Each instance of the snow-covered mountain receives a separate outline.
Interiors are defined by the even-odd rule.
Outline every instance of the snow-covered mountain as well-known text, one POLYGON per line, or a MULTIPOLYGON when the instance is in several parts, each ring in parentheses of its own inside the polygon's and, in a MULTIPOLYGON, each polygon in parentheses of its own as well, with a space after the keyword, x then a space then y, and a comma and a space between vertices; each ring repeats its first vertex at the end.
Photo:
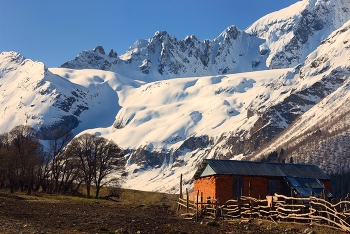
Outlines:
POLYGON ((321 41, 327 38, 332 32, 340 27, 350 19, 350 0, 302 0, 282 10, 266 15, 251 25, 246 31, 249 34, 267 40, 262 46, 269 50, 270 52, 266 61, 266 66, 270 69, 293 67, 303 62, 306 56, 318 47, 321 41))
POLYGON ((42 140, 46 140, 50 138, 51 130, 59 128, 63 130, 73 130, 76 134, 86 129, 94 127, 109 126, 114 120, 116 115, 120 109, 117 92, 123 87, 138 87, 140 84, 111 72, 98 70, 80 71, 65 69, 60 69, 62 77, 54 74, 40 62, 34 62, 15 52, 2 52, 0 55, 0 119, 1 123, 0 132, 6 132, 18 125, 26 124, 34 126, 39 132, 39 136, 42 140), (104 112, 104 116, 99 114, 104 112))
POLYGON ((254 23, 243 32, 234 25, 229 27, 213 40, 207 40, 201 41, 192 35, 180 40, 164 31, 157 31, 152 38, 145 40, 137 40, 125 53, 118 57, 113 50, 107 55, 101 45, 90 51, 82 51, 74 60, 64 63, 61 67, 65 68, 80 69, 88 68, 114 71, 127 77, 131 77, 138 80, 151 81, 180 77, 186 77, 236 73, 281 68, 291 68, 303 62, 306 56, 318 47, 321 41, 328 37, 333 31, 337 29, 350 19, 350 0, 304 0, 296 3, 289 7, 265 16, 254 23))
POLYGON ((145 40, 137 40, 125 53, 118 57, 113 50, 107 55, 101 45, 90 51, 82 51, 74 60, 64 63, 61 67, 65 68, 80 69, 89 68, 113 71, 128 77, 132 77, 137 80, 152 81, 172 78, 235 73, 244 71, 259 70, 266 69, 264 62, 260 64, 261 61, 266 59, 266 52, 258 47, 265 41, 248 34, 234 26, 230 26, 215 39, 201 41, 193 35, 189 36, 182 40, 180 40, 164 31, 157 31, 152 38, 145 40))
POLYGON ((203 158, 244 159, 260 160, 272 151, 280 151, 282 147, 287 154, 281 155, 281 159, 293 158, 296 162, 310 162, 319 165, 328 172, 350 170, 350 164, 338 163, 348 156, 346 143, 350 138, 350 120, 348 116, 350 63, 349 45, 350 41, 350 0, 304 0, 262 18, 243 31, 231 25, 215 39, 202 42, 193 35, 179 40, 165 32, 156 32, 152 38, 138 41, 125 53, 119 56, 112 50, 107 54, 101 45, 90 51, 83 51, 74 60, 64 63, 61 68, 46 68, 43 63, 31 61, 14 52, 3 52, 0 56, 0 99, 2 111, 0 132, 5 132, 20 124, 30 124, 37 129, 42 140, 49 139, 50 130, 61 127, 72 129, 75 134, 86 132, 103 136, 114 141, 127 151, 127 174, 126 187, 138 189, 177 192, 180 174, 183 174, 184 183, 190 188, 194 171, 203 158))
POLYGON ((348 106, 350 102, 350 62, 348 58, 350 58, 350 21, 334 32, 325 40, 321 44, 315 51, 308 55, 299 72, 299 78, 295 85, 297 89, 302 90, 298 93, 300 99, 308 100, 310 106, 309 110, 297 118, 297 120, 267 147, 261 151, 256 153, 253 157, 258 159, 277 149, 285 148, 289 148, 289 153, 288 157, 294 157, 297 162, 314 163, 320 166, 330 173, 350 170, 350 166, 348 158, 350 150, 350 125, 349 110, 348 106))
MULTIPOLYGON (((280 77, 292 78, 292 69, 276 69, 276 70, 213 76, 186 78, 180 78, 154 82, 146 84, 129 92, 120 104, 123 108, 119 112, 112 127, 106 128, 91 129, 86 131, 92 134, 98 134, 114 140, 122 147, 129 149, 129 156, 127 165, 128 177, 126 185, 130 187, 141 189, 145 186, 149 189, 156 189, 175 192, 177 188, 179 175, 183 174, 184 181, 190 184, 195 168, 204 157, 219 157, 216 151, 225 134, 239 136, 253 128, 259 116, 250 116, 249 108, 256 98, 257 93, 262 94, 268 94, 270 98, 279 101, 283 100, 279 90, 271 90, 270 84, 280 77)), ((220 145, 220 157, 234 156, 230 151, 229 144, 220 145)))

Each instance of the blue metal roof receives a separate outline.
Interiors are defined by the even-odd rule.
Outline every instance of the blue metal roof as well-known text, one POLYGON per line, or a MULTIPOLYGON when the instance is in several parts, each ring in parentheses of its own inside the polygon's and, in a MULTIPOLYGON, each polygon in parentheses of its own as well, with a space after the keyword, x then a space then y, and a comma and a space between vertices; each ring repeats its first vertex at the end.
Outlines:
POLYGON ((267 163, 247 161, 225 160, 205 159, 198 168, 194 176, 196 178, 212 175, 226 174, 235 175, 262 176, 274 176, 285 177, 308 178, 312 178, 329 180, 330 179, 320 168, 315 165, 305 164, 296 164, 274 163, 267 163))
POLYGON ((295 190, 299 195, 299 196, 303 197, 312 195, 311 191, 312 193, 313 191, 313 196, 320 197, 322 192, 325 191, 327 197, 333 197, 333 196, 330 192, 325 190, 325 187, 318 179, 314 178, 298 178, 286 177, 286 181, 289 183, 290 187, 291 188, 295 190))

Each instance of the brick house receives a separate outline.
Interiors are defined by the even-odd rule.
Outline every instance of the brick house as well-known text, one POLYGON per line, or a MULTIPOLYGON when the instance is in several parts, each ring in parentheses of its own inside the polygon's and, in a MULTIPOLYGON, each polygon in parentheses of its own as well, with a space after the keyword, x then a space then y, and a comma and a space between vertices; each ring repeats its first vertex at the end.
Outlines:
POLYGON ((322 191, 326 190, 326 196, 330 198, 332 195, 330 192, 330 178, 318 167, 314 165, 304 164, 268 163, 246 161, 224 160, 204 159, 200 165, 194 175, 194 191, 195 195, 199 190, 199 195, 204 202, 208 197, 218 199, 222 203, 230 199, 235 199, 241 196, 241 195, 264 199, 267 195, 282 194, 288 196, 308 196, 312 194, 317 197, 320 197, 322 191))

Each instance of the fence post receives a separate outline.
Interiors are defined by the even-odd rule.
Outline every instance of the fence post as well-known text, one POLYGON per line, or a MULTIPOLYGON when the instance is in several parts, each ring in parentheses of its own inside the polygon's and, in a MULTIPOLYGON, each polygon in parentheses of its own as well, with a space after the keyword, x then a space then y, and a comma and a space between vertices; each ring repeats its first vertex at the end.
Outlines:
POLYGON ((189 210, 189 197, 188 188, 186 188, 186 211, 188 214, 189 210))
POLYGON ((339 202, 340 202, 339 210, 336 210, 341 212, 344 211, 344 207, 345 209, 344 204, 343 202, 342 204, 343 199, 341 198, 339 202))
MULTIPOLYGON (((313 210, 312 206, 313 192, 312 190, 311 193, 309 204, 309 212, 310 224, 314 223, 313 222, 313 218, 311 218, 312 213, 313 211, 311 210, 313 210)), ((317 213, 312 214, 314 215, 317 213)))
POLYGON ((180 198, 183 198, 182 193, 182 175, 181 173, 180 180, 180 198))
POLYGON ((322 193, 322 199, 326 200, 325 188, 324 190, 323 188, 322 193))
POLYGON ((251 198, 249 202, 250 208, 250 220, 252 218, 253 206, 253 201, 251 198))
POLYGON ((249 182, 249 197, 253 196, 252 195, 252 189, 251 182, 249 182))
POLYGON ((238 197, 237 201, 238 203, 238 207, 239 215, 241 218, 241 197, 238 197))
MULTIPOLYGON (((179 202, 182 202, 180 199, 183 198, 182 195, 182 175, 181 173, 180 180, 180 188, 179 197, 179 202)), ((178 206, 177 210, 180 211, 181 210, 181 206, 179 203, 178 206)))

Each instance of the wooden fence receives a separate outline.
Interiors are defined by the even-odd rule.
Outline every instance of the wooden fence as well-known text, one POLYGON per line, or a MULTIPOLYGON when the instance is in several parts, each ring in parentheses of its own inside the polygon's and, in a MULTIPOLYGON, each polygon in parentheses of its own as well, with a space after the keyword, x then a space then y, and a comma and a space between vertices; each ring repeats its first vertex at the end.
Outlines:
POLYGON ((268 196, 267 199, 261 200, 250 197, 243 196, 236 200, 230 200, 221 205, 218 199, 205 202, 198 201, 198 193, 195 201, 191 201, 188 195, 184 197, 180 197, 178 203, 178 209, 185 218, 198 220, 199 217, 218 218, 226 220, 235 219, 250 219, 254 218, 261 219, 267 219, 276 222, 287 222, 310 223, 318 225, 324 225, 350 232, 350 195, 335 204, 331 203, 323 199, 314 197, 313 196, 302 198, 287 197, 282 195, 268 196))

